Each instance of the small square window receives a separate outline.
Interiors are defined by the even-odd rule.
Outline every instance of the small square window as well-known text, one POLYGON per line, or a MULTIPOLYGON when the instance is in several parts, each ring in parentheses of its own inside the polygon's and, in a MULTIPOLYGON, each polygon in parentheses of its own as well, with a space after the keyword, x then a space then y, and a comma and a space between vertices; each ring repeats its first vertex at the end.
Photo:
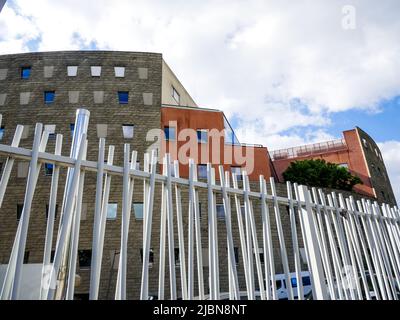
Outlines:
POLYGON ((50 104, 54 102, 55 96, 55 91, 45 91, 44 94, 44 103, 46 104, 50 104))
POLYGON ((110 220, 115 220, 117 217, 118 204, 116 203, 108 203, 107 208, 107 219, 110 220))
POLYGON ((203 164, 200 164, 197 166, 198 170, 198 179, 207 179, 207 165, 203 164))
POLYGON ((79 267, 82 268, 90 268, 91 264, 92 250, 78 250, 79 267))
POLYGON ((242 174, 241 167, 237 167, 233 166, 231 168, 231 173, 236 176, 238 181, 242 181, 242 174))
POLYGON ((106 138, 107 136, 108 125, 106 124, 98 124, 96 125, 97 129, 97 137, 100 138, 106 138))
POLYGON ((1 126, 0 129, 0 140, 2 140, 4 136, 5 131, 5 127, 3 126, 1 126))
POLYGON ((180 95, 177 90, 173 87, 172 88, 172 96, 174 100, 178 103, 179 106, 180 103, 180 95))
POLYGON ((49 134, 49 139, 54 140, 56 137, 55 131, 56 125, 45 125, 44 130, 45 132, 46 130, 49 134))
POLYGON ((135 217, 135 219, 139 220, 143 220, 143 203, 133 203, 133 209, 135 217))
MULTIPOLYGON (((46 219, 48 218, 49 208, 49 204, 46 204, 46 219)), ((55 210, 55 214, 54 219, 58 218, 57 217, 58 209, 58 204, 56 204, 55 210)))
POLYGON ((23 209, 23 204, 17 204, 17 221, 19 221, 21 217, 23 209))
POLYGON ((121 78, 125 77, 125 67, 114 67, 115 77, 121 78))
POLYGON ((119 104, 128 104, 129 100, 129 92, 125 91, 120 91, 119 90, 118 95, 119 104))
POLYGON ((203 129, 198 129, 197 131, 197 135, 198 143, 207 143, 208 137, 208 135, 207 130, 203 129))
POLYGON ((91 76, 94 77, 100 77, 101 75, 101 66, 91 66, 91 76))
MULTIPOLYGON (((151 267, 154 262, 154 253, 153 248, 150 248, 149 253, 149 263, 151 267)), ((143 264, 143 250, 141 247, 140 252, 141 261, 143 264)))
POLYGON ((217 218, 221 220, 224 220, 225 218, 225 212, 224 205, 222 204, 217 204, 216 207, 217 218))
POLYGON ((22 162, 18 162, 17 167, 17 178, 26 178, 28 174, 29 168, 30 163, 26 161, 20 161, 22 162))
POLYGON ((53 174, 53 170, 54 166, 52 163, 45 163, 45 175, 47 176, 51 176, 53 174))
POLYGON ((21 70, 21 79, 29 79, 31 74, 31 67, 22 67, 21 70))
POLYGON ((164 127, 165 140, 172 141, 176 140, 176 132, 174 127, 164 127))
POLYGON ((123 137, 126 139, 130 139, 134 137, 134 125, 130 124, 125 124, 122 126, 123 130, 123 137))
POLYGON ((75 77, 77 76, 78 66, 67 66, 67 75, 70 77, 75 77))

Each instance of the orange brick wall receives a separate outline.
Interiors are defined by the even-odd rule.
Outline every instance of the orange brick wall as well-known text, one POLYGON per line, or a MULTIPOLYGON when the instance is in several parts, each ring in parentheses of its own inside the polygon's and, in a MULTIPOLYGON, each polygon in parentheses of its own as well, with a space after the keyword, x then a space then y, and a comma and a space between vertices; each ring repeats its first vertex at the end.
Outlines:
MULTIPOLYGON (((177 139, 180 132, 184 129, 190 128, 195 130, 200 129, 207 129, 209 130, 216 129, 221 132, 224 128, 224 120, 223 113, 219 111, 209 111, 198 109, 191 109, 167 107, 161 108, 161 127, 170 126, 170 122, 176 122, 176 133, 177 139)), ((271 174, 267 148, 263 147, 250 147, 246 148, 241 146, 237 146, 225 145, 223 137, 219 143, 217 149, 222 163, 225 163, 225 155, 231 155, 235 152, 242 152, 244 156, 248 153, 254 153, 254 169, 249 175, 250 181, 258 181, 260 175, 264 175, 267 180, 271 174)), ((204 164, 208 161, 202 161, 202 155, 209 153, 209 159, 212 159, 212 144, 213 138, 209 138, 207 144, 198 144, 198 154, 197 159, 194 159, 197 164, 204 164)), ((176 160, 176 151, 185 145, 186 141, 171 141, 167 143, 165 148, 162 148, 162 155, 167 152, 171 153, 173 160, 176 160)), ((188 169, 188 165, 181 162, 179 168, 181 177, 187 178, 189 174, 188 169)), ((230 171, 231 164, 224 164, 224 171, 230 171)), ((218 165, 214 165, 217 180, 219 178, 218 169, 218 165)), ((232 166, 240 165, 233 160, 232 166)), ((189 154, 186 154, 186 161, 190 158, 189 154)), ((235 157, 231 156, 232 160, 235 157)))
POLYGON ((272 161, 280 181, 283 182, 283 173, 289 166, 291 162, 309 159, 322 159, 328 162, 339 164, 347 163, 352 174, 357 175, 362 180, 364 184, 355 186, 355 191, 369 196, 375 196, 371 183, 366 163, 363 154, 359 138, 355 129, 351 130, 345 131, 343 133, 347 146, 347 149, 336 151, 329 151, 322 153, 309 156, 278 160, 272 161))

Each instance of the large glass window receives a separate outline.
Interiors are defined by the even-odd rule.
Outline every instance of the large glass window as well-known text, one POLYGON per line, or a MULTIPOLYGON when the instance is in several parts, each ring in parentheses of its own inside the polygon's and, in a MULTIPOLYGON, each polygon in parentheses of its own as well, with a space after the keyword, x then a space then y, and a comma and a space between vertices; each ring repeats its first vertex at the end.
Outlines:
POLYGON ((167 140, 172 141, 176 140, 176 132, 174 127, 164 127, 164 132, 166 141, 167 140))
POLYGON ((21 78, 24 79, 29 79, 31 74, 31 67, 22 67, 21 70, 21 78))
POLYGON ((129 92, 125 91, 119 91, 118 94, 119 104, 128 104, 129 100, 129 92))
POLYGON ((50 104, 54 102, 55 98, 55 91, 45 91, 44 94, 44 103, 46 104, 50 104))
POLYGON ((115 220, 117 217, 118 204, 116 203, 108 203, 107 208, 107 219, 110 220, 115 220))

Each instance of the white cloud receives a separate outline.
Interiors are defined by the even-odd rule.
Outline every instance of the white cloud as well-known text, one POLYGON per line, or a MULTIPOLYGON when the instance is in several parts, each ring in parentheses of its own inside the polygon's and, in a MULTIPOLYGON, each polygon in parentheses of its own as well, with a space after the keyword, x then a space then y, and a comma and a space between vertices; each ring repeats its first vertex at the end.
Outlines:
POLYGON ((333 138, 328 133, 331 113, 357 108, 370 112, 380 112, 378 102, 400 95, 400 22, 398 15, 400 4, 399 0, 352 0, 351 4, 356 8, 356 30, 342 29, 343 6, 349 4, 348 0, 313 1, 307 0, 215 0, 192 1, 136 0, 67 0, 61 1, 39 0, 9 0, 0 15, 0 53, 27 52, 33 39, 37 39, 38 51, 89 48, 94 42, 99 49, 162 52, 165 59, 201 106, 223 109, 228 117, 235 119, 239 125, 238 136, 244 142, 265 144, 272 149, 333 138), (293 130, 302 127, 302 131, 293 130))
POLYGON ((379 147, 382 153, 392 185, 398 203, 400 206, 400 164, 400 141, 386 141, 388 142, 379 143, 379 147))

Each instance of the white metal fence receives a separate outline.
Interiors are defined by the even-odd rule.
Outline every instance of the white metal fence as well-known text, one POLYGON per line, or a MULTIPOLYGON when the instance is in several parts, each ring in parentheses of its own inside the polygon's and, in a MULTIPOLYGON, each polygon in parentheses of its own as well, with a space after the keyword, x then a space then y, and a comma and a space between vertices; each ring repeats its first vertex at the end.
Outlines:
POLYGON ((100 138, 98 162, 86 160, 89 111, 78 110, 70 157, 61 156, 62 136, 57 134, 54 154, 45 152, 48 136, 41 123, 36 125, 32 151, 19 147, 23 127, 18 124, 11 146, 0 145, 0 154, 7 157, 0 183, 0 207, 3 201, 15 159, 30 160, 23 208, 1 292, 1 299, 18 299, 20 295, 21 273, 33 198, 41 165, 47 163, 54 163, 50 192, 40 294, 40 299, 73 299, 85 173, 97 172, 90 284, 90 299, 99 299, 100 277, 105 237, 106 215, 112 177, 121 175, 123 179, 121 239, 115 299, 127 299, 127 271, 128 237, 134 188, 143 188, 144 217, 143 222, 143 260, 140 289, 140 299, 149 299, 149 258, 152 239, 155 188, 161 184, 162 193, 160 223, 158 299, 178 299, 178 288, 183 299, 221 299, 218 233, 226 234, 228 257, 229 299, 240 299, 243 290, 248 299, 278 299, 275 277, 276 261, 282 264, 289 299, 304 299, 300 246, 304 247, 314 299, 398 299, 400 284, 400 213, 398 208, 365 200, 358 201, 332 193, 327 195, 321 190, 287 183, 287 197, 278 196, 273 178, 269 180, 271 192, 267 192, 267 182, 263 176, 259 176, 259 191, 251 191, 248 176, 243 172, 243 187, 239 188, 237 177, 219 169, 220 180, 216 182, 214 167, 207 165, 207 182, 198 181, 194 161, 189 162, 189 179, 180 179, 178 162, 172 163, 168 154, 164 157, 163 174, 157 174, 156 152, 144 155, 144 171, 136 169, 137 151, 131 151, 128 143, 124 145, 124 167, 113 166, 114 146, 109 146, 107 162, 105 164, 105 140, 100 138), (58 232, 53 236, 59 175, 61 167, 68 168, 58 232), (202 243, 202 229, 200 224, 199 191, 207 192, 208 244, 202 243), (234 252, 233 220, 237 221, 245 284, 240 285, 234 252), (224 230, 217 230, 216 194, 222 196, 225 216, 224 230), (290 227, 283 229, 281 206, 288 207, 290 227), (204 280, 203 246, 208 249, 208 279, 204 280), (175 243, 174 232, 178 229, 179 269, 175 265, 175 243), (169 265, 169 294, 164 293, 166 260, 169 265), (274 254, 273 233, 275 229, 279 240, 279 257, 274 254), (50 263, 51 245, 55 235, 57 240, 53 263, 50 263), (182 207, 182 189, 188 190, 188 206, 182 207), (256 211, 261 213, 261 224, 256 224, 256 211), (289 255, 294 259, 294 270, 290 270, 289 255), (289 232, 291 241, 289 245, 285 241, 289 232), (188 220, 188 227, 184 229, 183 219, 188 220), (177 284, 176 269, 181 273, 177 284), (300 235, 296 224, 300 224, 300 235))

